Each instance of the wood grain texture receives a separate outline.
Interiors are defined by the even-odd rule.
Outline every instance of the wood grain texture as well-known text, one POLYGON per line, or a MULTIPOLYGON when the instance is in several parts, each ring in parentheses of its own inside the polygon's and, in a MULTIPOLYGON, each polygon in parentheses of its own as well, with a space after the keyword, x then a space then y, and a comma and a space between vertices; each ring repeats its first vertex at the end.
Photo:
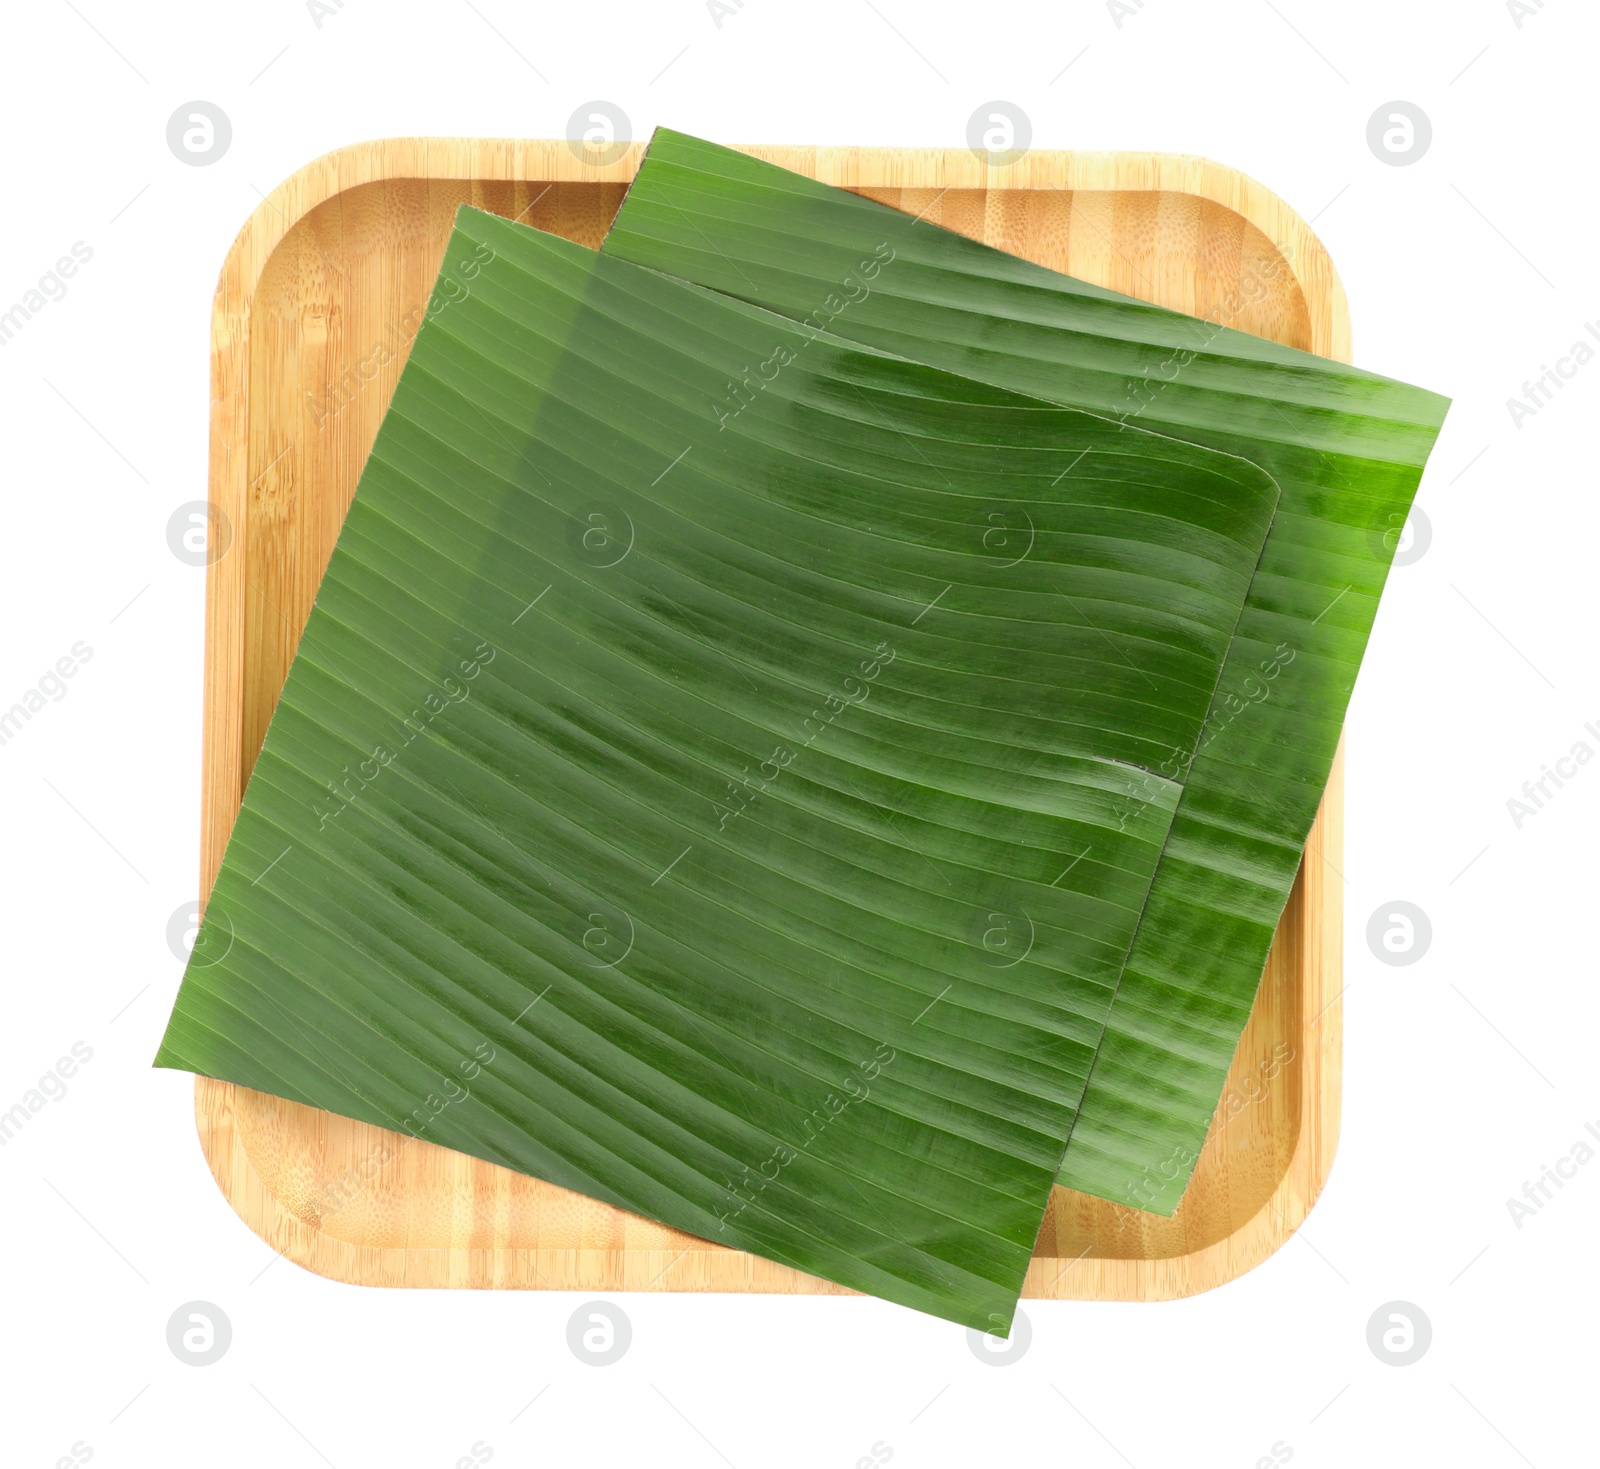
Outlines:
MULTIPOLYGON (((638 144, 606 167, 585 162, 563 141, 416 139, 358 144, 322 157, 279 185, 248 220, 222 266, 213 313, 210 446, 211 545, 227 547, 208 568, 200 889, 209 894, 250 772, 345 513, 417 326, 459 203, 469 203, 597 247, 643 152, 638 144)), ((372 1285, 848 1294, 842 1287, 678 1232, 478 1159, 230 1084, 197 1077, 196 1115, 203 1152, 224 1195, 254 1232, 292 1260, 333 1279, 372 1285)), ((1240 173, 1202 159, 1168 155, 1037 152, 993 171, 968 151, 758 147, 747 150, 1072 275, 1166 306, 1349 362, 1349 317, 1341 285, 1321 243, 1283 201, 1240 173)), ((1167 1299, 1199 1292, 1238 1276, 1277 1250, 1307 1215, 1328 1175, 1337 1141, 1340 1092, 1343 756, 1341 750, 1194 1179, 1176 1216, 1166 1220, 1057 1188, 1043 1223, 1024 1296, 1080 1299, 1167 1299)))

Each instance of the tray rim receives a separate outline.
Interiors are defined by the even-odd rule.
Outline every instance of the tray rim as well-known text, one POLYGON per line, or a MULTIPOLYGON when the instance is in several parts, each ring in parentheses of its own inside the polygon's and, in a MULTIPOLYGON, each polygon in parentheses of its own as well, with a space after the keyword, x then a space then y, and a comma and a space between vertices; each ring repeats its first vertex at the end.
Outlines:
MULTIPOLYGON (((1248 1271, 1281 1248, 1306 1219, 1330 1173, 1339 1135, 1342 1046, 1342 885, 1344 744, 1342 738, 1304 857, 1303 1013, 1299 1059, 1300 1121, 1291 1157, 1261 1208, 1222 1239, 1185 1254, 1153 1258, 1080 1257, 1063 1268, 1037 1256, 1028 1271, 1024 1299, 1171 1300, 1214 1288, 1248 1271)), ((250 314, 255 291, 274 249, 309 212, 346 190, 383 180, 627 183, 644 153, 638 142, 606 166, 583 161, 565 141, 418 137, 371 140, 336 148, 288 175, 249 215, 224 259, 212 304, 208 501, 240 535, 247 524, 248 464, 234 445, 248 442, 250 314)), ((994 168, 967 149, 739 145, 742 150, 846 187, 1185 193, 1228 209, 1264 234, 1285 260, 1306 305, 1311 351, 1346 363, 1352 359, 1348 298, 1326 249, 1307 223, 1277 195, 1237 169, 1191 154, 1035 150, 1004 168, 994 168)), ((523 1247, 367 1247, 326 1234, 283 1206, 259 1176, 233 1124, 233 1084, 196 1076, 195 1115, 202 1154, 229 1205, 259 1238, 304 1268, 344 1283, 429 1287, 470 1285, 451 1261, 486 1256, 498 1287, 522 1285, 498 1267, 502 1257, 588 1254, 523 1247)), ((204 669, 200 869, 202 906, 212 887, 239 804, 243 683, 224 683, 219 671, 242 669, 246 578, 242 555, 218 557, 207 568, 204 669)), ((646 1286, 575 1279, 568 1288, 691 1290, 730 1286, 658 1285, 663 1269, 646 1286)), ((809 1293, 850 1293, 791 1271, 809 1293)))

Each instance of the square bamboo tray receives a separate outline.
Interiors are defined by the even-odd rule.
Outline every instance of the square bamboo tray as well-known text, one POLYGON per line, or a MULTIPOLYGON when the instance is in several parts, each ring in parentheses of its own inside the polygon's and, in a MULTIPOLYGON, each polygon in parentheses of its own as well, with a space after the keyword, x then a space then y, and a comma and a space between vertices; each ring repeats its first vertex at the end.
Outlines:
MULTIPOLYGON (((221 551, 208 570, 201 886, 209 894, 250 772, 340 527, 439 266, 457 205, 469 203, 597 248, 643 153, 639 144, 601 168, 558 141, 404 139, 353 145, 319 159, 280 184, 247 221, 223 264, 213 311, 210 450, 211 544, 221 551)), ((196 1110, 201 1146, 222 1193, 254 1232, 291 1260, 333 1279, 368 1285, 848 1294, 841 1286, 676 1231, 478 1159, 227 1083, 197 1077, 196 1110)), ((1280 199, 1232 168, 1173 154, 1033 152, 1000 169, 963 150, 758 147, 747 150, 1082 279, 1347 362, 1350 329, 1344 293, 1321 242, 1280 199)), ((1276 1251, 1308 1214, 1330 1170, 1340 1120, 1342 749, 1193 1182, 1170 1221, 1056 1188, 1042 1228, 1023 1296, 1098 1300, 1165 1299, 1196 1293, 1236 1277, 1276 1251)))

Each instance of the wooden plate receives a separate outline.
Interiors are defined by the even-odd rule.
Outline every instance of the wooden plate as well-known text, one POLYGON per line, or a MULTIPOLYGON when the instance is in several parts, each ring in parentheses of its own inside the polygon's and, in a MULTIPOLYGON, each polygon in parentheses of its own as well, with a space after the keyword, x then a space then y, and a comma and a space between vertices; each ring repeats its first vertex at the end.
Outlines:
MULTIPOLYGON (((466 202, 597 247, 643 152, 637 144, 604 168, 583 161, 565 142, 420 139, 359 144, 327 155, 283 182, 250 217, 225 260, 214 301, 210 459, 211 545, 221 552, 208 571, 201 887, 209 893, 248 777, 331 551, 440 262, 456 206, 466 202)), ((258 1236, 307 1269, 351 1283, 411 1286, 846 1293, 843 1288, 673 1230, 477 1159, 230 1084, 197 1077, 196 1110, 202 1148, 223 1194, 258 1236)), ((1233 170, 1199 159, 1161 155, 1034 152, 1001 170, 964 151, 766 147, 749 150, 1092 282, 1348 362, 1349 320, 1342 288, 1320 241, 1279 198, 1233 170)), ((1342 793, 1341 751, 1194 1180, 1176 1216, 1168 1221, 1057 1188, 1043 1224, 1024 1296, 1087 1299, 1162 1299, 1203 1291, 1245 1272, 1280 1246, 1306 1216, 1330 1169, 1339 1121, 1342 793)))

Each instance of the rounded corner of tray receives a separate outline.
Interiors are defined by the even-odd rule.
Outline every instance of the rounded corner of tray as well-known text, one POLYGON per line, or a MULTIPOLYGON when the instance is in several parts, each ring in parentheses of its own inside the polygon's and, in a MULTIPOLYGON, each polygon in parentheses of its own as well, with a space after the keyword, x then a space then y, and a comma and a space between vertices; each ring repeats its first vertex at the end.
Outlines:
POLYGON ((309 1273, 341 1284, 359 1286, 371 1283, 371 1271, 362 1269, 354 1246, 330 1236, 285 1208, 270 1190, 251 1161, 236 1131, 232 1084, 196 1074, 194 1103, 197 1138, 206 1164, 223 1200, 250 1232, 277 1255, 309 1273))

